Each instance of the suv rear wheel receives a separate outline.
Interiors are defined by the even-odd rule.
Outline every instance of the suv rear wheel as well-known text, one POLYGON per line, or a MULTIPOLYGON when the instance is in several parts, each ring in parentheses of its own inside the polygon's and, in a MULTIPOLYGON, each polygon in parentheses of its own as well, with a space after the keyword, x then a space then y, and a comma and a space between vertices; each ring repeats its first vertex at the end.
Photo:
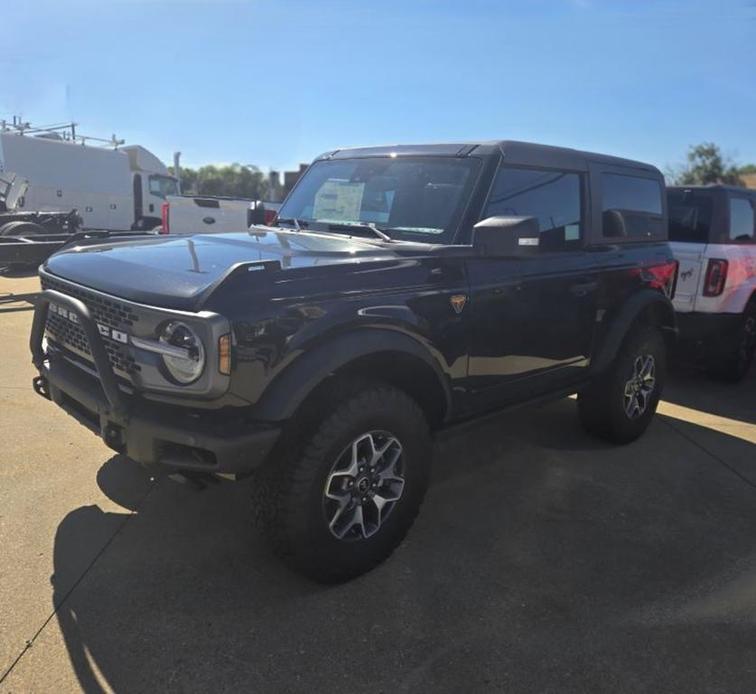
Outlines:
POLYGON ((426 419, 418 404, 402 391, 388 385, 372 384, 342 396, 330 412, 317 419, 311 433, 303 436, 281 460, 273 460, 254 483, 256 514, 275 552, 296 570, 318 581, 332 583, 351 579, 369 570, 387 558, 404 537, 415 519, 428 484, 431 454, 431 442, 426 419))
POLYGON ((713 349, 708 356, 708 370, 711 375, 730 382, 738 382, 744 379, 748 373, 756 352, 756 304, 751 302, 744 313, 741 322, 735 335, 718 349, 713 349))
POLYGON ((578 412, 582 424, 588 432, 613 443, 628 443, 638 438, 647 428, 656 410, 666 376, 666 352, 664 339, 659 329, 652 326, 641 326, 629 335, 610 369, 578 397, 578 412))

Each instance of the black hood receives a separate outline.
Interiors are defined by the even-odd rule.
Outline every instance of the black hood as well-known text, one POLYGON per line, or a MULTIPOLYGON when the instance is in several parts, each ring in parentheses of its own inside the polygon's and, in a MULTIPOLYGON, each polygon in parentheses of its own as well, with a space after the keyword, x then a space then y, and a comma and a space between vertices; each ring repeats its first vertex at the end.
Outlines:
POLYGON ((352 237, 288 231, 277 229, 266 231, 255 230, 249 232, 178 237, 160 236, 135 241, 81 246, 55 254, 45 264, 45 271, 76 283, 135 302, 193 311, 201 294, 221 281, 234 266, 247 262, 261 262, 283 270, 337 264, 387 260, 396 257, 396 253, 385 243, 352 237))

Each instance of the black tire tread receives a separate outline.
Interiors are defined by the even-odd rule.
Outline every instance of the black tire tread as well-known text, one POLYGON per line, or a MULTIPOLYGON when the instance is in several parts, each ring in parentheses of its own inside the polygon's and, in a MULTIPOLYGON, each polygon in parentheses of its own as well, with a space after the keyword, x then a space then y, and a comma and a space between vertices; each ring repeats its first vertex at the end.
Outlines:
POLYGON ((582 425, 587 432, 611 443, 620 444, 630 443, 639 437, 647 427, 655 412, 666 371, 666 353, 664 339, 659 328, 652 325, 637 324, 631 329, 613 363, 606 372, 596 379, 590 387, 578 396, 578 413, 582 425), (627 360, 633 356, 639 345, 649 341, 655 342, 662 359, 657 360, 657 378, 661 385, 657 394, 657 400, 650 409, 650 413, 642 417, 643 422, 630 425, 628 420, 618 416, 614 401, 617 396, 617 389, 621 387, 622 372, 627 360))
POLYGON ((411 514, 401 534, 386 552, 377 552, 372 561, 353 568, 323 566, 319 561, 317 553, 308 542, 308 498, 322 462, 333 442, 343 435, 353 417, 385 408, 416 424, 418 435, 430 442, 427 420, 420 406, 404 392, 387 384, 358 382, 350 383, 341 381, 321 395, 319 402, 326 406, 330 401, 338 403, 332 411, 321 417, 317 416, 317 406, 298 417, 298 432, 294 432, 287 446, 269 461, 256 477, 253 486, 253 511, 256 525, 262 529, 273 552, 292 568, 318 581, 329 583, 346 580, 372 568, 386 559, 407 533, 419 511, 419 504, 411 510, 411 514))
MULTIPOLYGON (((745 379, 749 372, 754 360, 754 348, 750 352, 744 364, 738 352, 743 333, 739 332, 730 343, 710 349, 706 357, 706 369, 710 376, 729 383, 737 383, 745 379)), ((756 303, 752 301, 746 308, 743 314, 743 327, 748 317, 756 317, 756 303)))

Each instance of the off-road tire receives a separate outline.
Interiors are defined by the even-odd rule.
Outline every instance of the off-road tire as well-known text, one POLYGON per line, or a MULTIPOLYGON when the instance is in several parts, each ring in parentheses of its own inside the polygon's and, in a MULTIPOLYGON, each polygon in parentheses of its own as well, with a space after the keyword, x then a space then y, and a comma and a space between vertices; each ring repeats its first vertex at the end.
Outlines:
POLYGON ((756 305, 752 302, 746 309, 735 334, 724 343, 712 349, 707 355, 707 370, 709 374, 721 380, 733 383, 741 382, 748 374, 754 359, 756 351, 756 305))
POLYGON ((654 416, 666 377, 666 348, 663 336, 658 328, 639 324, 632 328, 613 363, 590 387, 578 395, 578 412, 581 423, 587 432, 600 438, 616 444, 625 444, 633 441, 643 434, 654 416), (655 364, 655 383, 643 413, 633 419, 626 413, 625 404, 626 387, 634 372, 636 360, 645 355, 653 356, 655 364))
POLYGON ((301 432, 260 470, 253 481, 253 515, 276 555, 295 570, 321 583, 338 583, 357 577, 384 561, 402 541, 417 515, 428 484, 432 449, 427 420, 419 405, 403 391, 386 384, 377 383, 343 384, 319 400, 318 406, 297 420, 301 432), (401 442, 405 480, 402 495, 375 534, 369 537, 351 541, 339 540, 331 533, 323 506, 324 489, 335 462, 349 444, 363 433, 377 430, 390 432, 401 442))

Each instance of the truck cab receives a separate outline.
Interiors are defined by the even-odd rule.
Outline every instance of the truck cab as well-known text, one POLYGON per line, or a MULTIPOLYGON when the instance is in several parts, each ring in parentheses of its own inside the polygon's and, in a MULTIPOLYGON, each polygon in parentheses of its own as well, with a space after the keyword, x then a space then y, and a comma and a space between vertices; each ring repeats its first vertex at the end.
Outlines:
POLYGON ((127 154, 132 178, 133 198, 133 220, 132 229, 139 230, 150 230, 162 224, 162 207, 168 197, 179 195, 178 181, 157 157, 141 146, 125 146, 121 149, 127 154))

